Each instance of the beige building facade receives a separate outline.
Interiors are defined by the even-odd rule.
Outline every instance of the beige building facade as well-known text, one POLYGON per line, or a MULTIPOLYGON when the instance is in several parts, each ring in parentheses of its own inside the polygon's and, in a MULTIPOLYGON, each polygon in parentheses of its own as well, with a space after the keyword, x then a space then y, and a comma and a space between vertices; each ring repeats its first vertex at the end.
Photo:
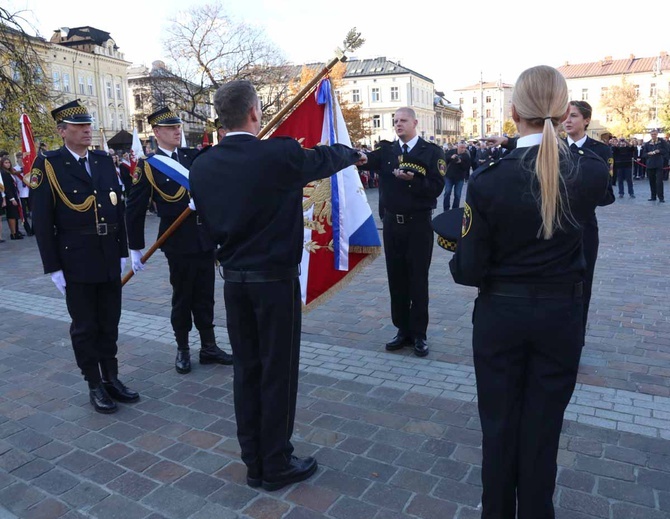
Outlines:
POLYGON ((50 78, 56 106, 78 99, 85 105, 94 118, 94 130, 93 147, 102 148, 102 133, 107 141, 119 131, 130 129, 130 115, 127 90, 127 70, 130 63, 126 60, 109 33, 91 27, 61 28, 54 32, 50 40, 37 45, 43 55, 46 72, 50 78))
POLYGON ((461 135, 466 138, 478 138, 503 133, 503 125, 505 121, 511 120, 511 105, 513 86, 500 81, 494 82, 486 82, 482 82, 462 88, 453 90, 458 97, 458 105, 463 113, 460 129, 461 135))

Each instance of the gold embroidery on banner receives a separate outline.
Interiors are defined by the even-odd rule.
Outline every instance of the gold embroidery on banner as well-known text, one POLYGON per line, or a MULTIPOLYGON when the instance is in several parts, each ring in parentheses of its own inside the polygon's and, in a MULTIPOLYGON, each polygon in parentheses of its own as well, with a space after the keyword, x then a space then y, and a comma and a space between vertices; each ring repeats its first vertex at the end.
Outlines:
POLYGON ((318 181, 312 182, 303 188, 303 213, 313 208, 313 221, 322 223, 326 222, 332 226, 332 213, 331 190, 331 182, 329 177, 318 181))

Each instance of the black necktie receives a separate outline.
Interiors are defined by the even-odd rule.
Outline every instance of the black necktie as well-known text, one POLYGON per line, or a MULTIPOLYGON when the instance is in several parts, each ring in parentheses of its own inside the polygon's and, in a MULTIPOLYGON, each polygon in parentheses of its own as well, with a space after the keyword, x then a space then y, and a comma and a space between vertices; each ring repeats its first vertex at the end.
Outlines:
POLYGON ((173 151, 171 155, 171 158, 176 161, 179 162, 178 155, 176 151, 173 151))
POLYGON ((579 147, 574 142, 570 145, 570 149, 573 151, 578 151, 579 149, 579 147))
POLYGON ((90 177, 90 174, 87 169, 86 166, 87 159, 84 157, 81 158, 77 160, 81 166, 84 170, 90 177))
POLYGON ((408 144, 406 144, 406 143, 402 145, 403 153, 403 154, 407 154, 409 153, 409 149, 408 144))

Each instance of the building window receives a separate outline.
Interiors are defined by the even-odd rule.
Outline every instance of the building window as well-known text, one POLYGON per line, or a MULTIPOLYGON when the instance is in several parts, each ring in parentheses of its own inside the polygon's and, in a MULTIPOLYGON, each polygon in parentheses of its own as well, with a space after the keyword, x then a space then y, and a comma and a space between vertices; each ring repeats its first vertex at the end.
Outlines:
POLYGON ((93 120, 93 128, 97 130, 98 128, 97 112, 95 111, 91 111, 91 116, 93 120))
POLYGON ((602 87, 601 90, 601 97, 606 97, 608 93, 608 87, 602 87))
POLYGON ((488 135, 492 133, 492 128, 490 123, 487 123, 486 126, 486 131, 487 135, 488 135))
POLYGON ((581 98, 582 101, 588 101, 588 89, 582 89, 581 98))
POLYGON ((380 129, 381 127, 381 116, 379 115, 374 115, 373 118, 373 128, 376 129, 380 129))
POLYGON ((93 81, 92 77, 88 77, 87 79, 88 93, 90 95, 94 95, 93 81))
POLYGON ((486 109, 486 117, 489 118, 491 117, 491 109, 486 109))
POLYGON ((119 121, 119 130, 124 130, 124 122, 125 118, 123 112, 121 112, 118 117, 119 121))
POLYGON ((63 81, 63 91, 66 92, 70 92, 70 78, 69 73, 64 73, 62 77, 63 81))
POLYGON ((649 119, 650 119, 655 121, 657 117, 657 111, 655 107, 651 107, 649 111, 649 119))
POLYGON ((473 110, 472 115, 472 117, 476 119, 477 117, 478 119, 478 114, 477 110, 473 110))
POLYGON ((374 102, 379 102, 380 100, 380 90, 378 87, 374 87, 371 91, 371 101, 374 102))
POLYGON ((639 85, 634 85, 634 89, 636 98, 639 97, 640 92, 639 91, 639 85))
POLYGON ((59 91, 61 90, 61 82, 60 75, 59 71, 55 70, 53 72, 53 86, 54 90, 59 91))
POLYGON ((144 131, 143 126, 143 122, 141 119, 137 119, 136 122, 136 127, 139 133, 141 133, 144 131))
POLYGON ((492 100, 491 96, 486 96, 486 103, 491 103, 492 101, 492 100))
POLYGON ((106 83, 107 97, 108 99, 112 99, 113 98, 112 89, 112 85, 111 81, 107 81, 106 83))
POLYGON ((655 97, 657 93, 656 83, 651 83, 650 88, 650 92, 649 96, 651 97, 655 97))
POLYGON ((399 99, 399 87, 395 86, 392 86, 391 89, 391 101, 398 101, 399 99))
POLYGON ((471 134, 476 135, 478 132, 478 127, 475 123, 472 127, 472 129, 471 134))
POLYGON ((116 118, 114 113, 111 113, 110 115, 111 123, 111 127, 112 131, 116 131, 116 118))
POLYGON ((473 98, 473 104, 477 104, 477 98, 475 95, 473 98))
POLYGON ((79 79, 79 93, 83 95, 84 93, 85 95, 85 86, 84 79, 81 75, 78 79, 79 79))
POLYGON ((352 91, 352 101, 355 103, 360 103, 360 93, 359 89, 355 89, 353 90, 352 91))
POLYGON ((118 82, 116 85, 116 98, 117 100, 121 100, 121 86, 118 82))
POLYGON ((464 98, 460 97, 462 98, 459 98, 459 105, 463 105, 464 103, 464 98))

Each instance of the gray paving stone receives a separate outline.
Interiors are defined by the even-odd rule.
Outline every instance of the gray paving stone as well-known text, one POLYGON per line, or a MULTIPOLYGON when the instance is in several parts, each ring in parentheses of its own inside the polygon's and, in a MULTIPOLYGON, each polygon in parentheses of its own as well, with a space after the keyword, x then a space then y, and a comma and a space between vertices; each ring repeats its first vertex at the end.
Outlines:
POLYGON ((149 515, 150 511, 146 508, 130 500, 118 495, 111 495, 94 506, 89 513, 97 519, 143 519, 149 515))
POLYGON ((189 492, 173 487, 161 486, 142 500, 143 504, 152 509, 156 510, 167 517, 175 519, 180 519, 190 516, 199 510, 204 506, 204 502, 202 498, 189 492))
POLYGON ((455 504, 448 501, 441 500, 427 495, 417 494, 412 500, 407 508, 406 512, 423 519, 443 519, 455 516, 457 508, 455 504))
POLYGON ((88 482, 84 482, 79 484, 67 492, 60 496, 62 500, 75 509, 80 510, 88 509, 101 501, 110 495, 107 491, 103 490, 100 486, 88 482))
POLYGON ((375 483, 369 488, 362 497, 362 499, 377 506, 401 512, 413 494, 408 491, 402 490, 388 485, 384 485, 375 483))
POLYGON ((228 483, 223 487, 211 495, 210 494, 208 500, 233 510, 239 510, 243 508, 252 500, 258 496, 258 492, 247 487, 232 483, 228 483))
POLYGON ((43 490, 53 495, 59 495, 69 490, 74 487, 79 483, 78 479, 57 468, 56 468, 35 479, 32 483, 43 490))

